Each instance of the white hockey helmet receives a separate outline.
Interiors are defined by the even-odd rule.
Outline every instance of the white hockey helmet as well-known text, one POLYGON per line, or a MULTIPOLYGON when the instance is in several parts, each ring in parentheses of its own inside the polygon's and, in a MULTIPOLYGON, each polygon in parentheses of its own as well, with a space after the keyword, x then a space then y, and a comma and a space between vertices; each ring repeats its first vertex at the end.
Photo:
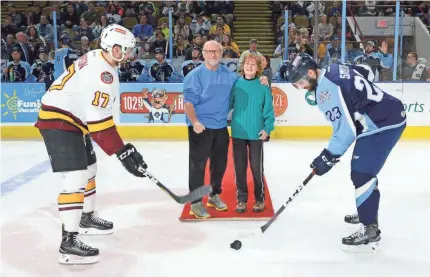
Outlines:
POLYGON ((101 48, 109 52, 113 59, 120 62, 127 53, 131 53, 135 46, 136 40, 133 34, 126 28, 117 24, 111 24, 104 28, 100 36, 101 41, 100 42, 101 48), (117 59, 112 56, 112 50, 115 45, 121 46, 122 55, 122 59, 117 59))

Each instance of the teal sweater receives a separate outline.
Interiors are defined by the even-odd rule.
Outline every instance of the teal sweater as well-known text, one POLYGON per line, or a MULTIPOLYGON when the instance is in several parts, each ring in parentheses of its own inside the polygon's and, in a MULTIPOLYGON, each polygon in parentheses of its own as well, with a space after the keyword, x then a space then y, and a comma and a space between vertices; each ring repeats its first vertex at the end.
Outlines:
POLYGON ((272 130, 273 132, 275 118, 271 91, 269 87, 261 84, 259 78, 248 80, 241 77, 235 84, 232 90, 230 101, 230 109, 233 109, 231 125, 232 137, 236 138, 252 140, 258 140, 260 136, 259 133, 264 129, 269 135, 272 130))

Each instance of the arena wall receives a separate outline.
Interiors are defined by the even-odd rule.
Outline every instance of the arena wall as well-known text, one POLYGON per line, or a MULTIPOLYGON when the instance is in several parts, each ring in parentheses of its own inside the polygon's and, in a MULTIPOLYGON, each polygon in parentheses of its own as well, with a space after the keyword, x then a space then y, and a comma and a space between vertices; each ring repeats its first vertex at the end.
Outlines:
MULTIPOLYGON (((114 107, 114 118, 120 132, 124 139, 187 139, 187 133, 182 94, 182 83, 123 83, 120 87, 120 93, 116 99, 114 107), (157 113, 163 113, 163 122, 150 122, 152 118, 158 118, 157 113), (152 94, 161 96, 153 99, 152 94)), ((329 138, 332 132, 330 125, 316 106, 312 94, 297 90, 289 83, 272 83, 273 100, 276 118, 275 129, 271 136, 277 139, 318 139, 329 138)), ((40 139, 39 131, 33 126, 41 104, 40 100, 45 92, 45 85, 40 83, 1 83, 1 139, 40 139)), ((381 88, 399 98, 403 101, 407 115, 408 126, 402 139, 430 139, 430 83, 413 83, 377 83, 381 88)))

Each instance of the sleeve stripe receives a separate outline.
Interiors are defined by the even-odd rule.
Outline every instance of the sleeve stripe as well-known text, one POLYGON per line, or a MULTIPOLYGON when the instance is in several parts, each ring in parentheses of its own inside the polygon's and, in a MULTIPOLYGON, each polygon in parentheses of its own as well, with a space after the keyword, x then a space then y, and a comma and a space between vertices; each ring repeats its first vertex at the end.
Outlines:
POLYGON ((91 133, 102 131, 106 130, 115 126, 114 119, 113 121, 112 117, 110 117, 106 120, 95 122, 87 122, 88 128, 91 133))

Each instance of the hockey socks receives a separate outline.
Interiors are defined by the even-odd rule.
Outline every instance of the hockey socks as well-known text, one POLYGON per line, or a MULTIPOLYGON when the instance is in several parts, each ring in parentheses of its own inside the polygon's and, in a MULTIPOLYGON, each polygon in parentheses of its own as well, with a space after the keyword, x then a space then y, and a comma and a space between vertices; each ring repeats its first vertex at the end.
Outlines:
POLYGON ((378 185, 378 181, 376 177, 361 172, 353 171, 351 173, 351 178, 355 188, 356 205, 360 221, 364 225, 368 225, 372 224, 376 222, 379 207, 380 193, 377 186, 378 185))

